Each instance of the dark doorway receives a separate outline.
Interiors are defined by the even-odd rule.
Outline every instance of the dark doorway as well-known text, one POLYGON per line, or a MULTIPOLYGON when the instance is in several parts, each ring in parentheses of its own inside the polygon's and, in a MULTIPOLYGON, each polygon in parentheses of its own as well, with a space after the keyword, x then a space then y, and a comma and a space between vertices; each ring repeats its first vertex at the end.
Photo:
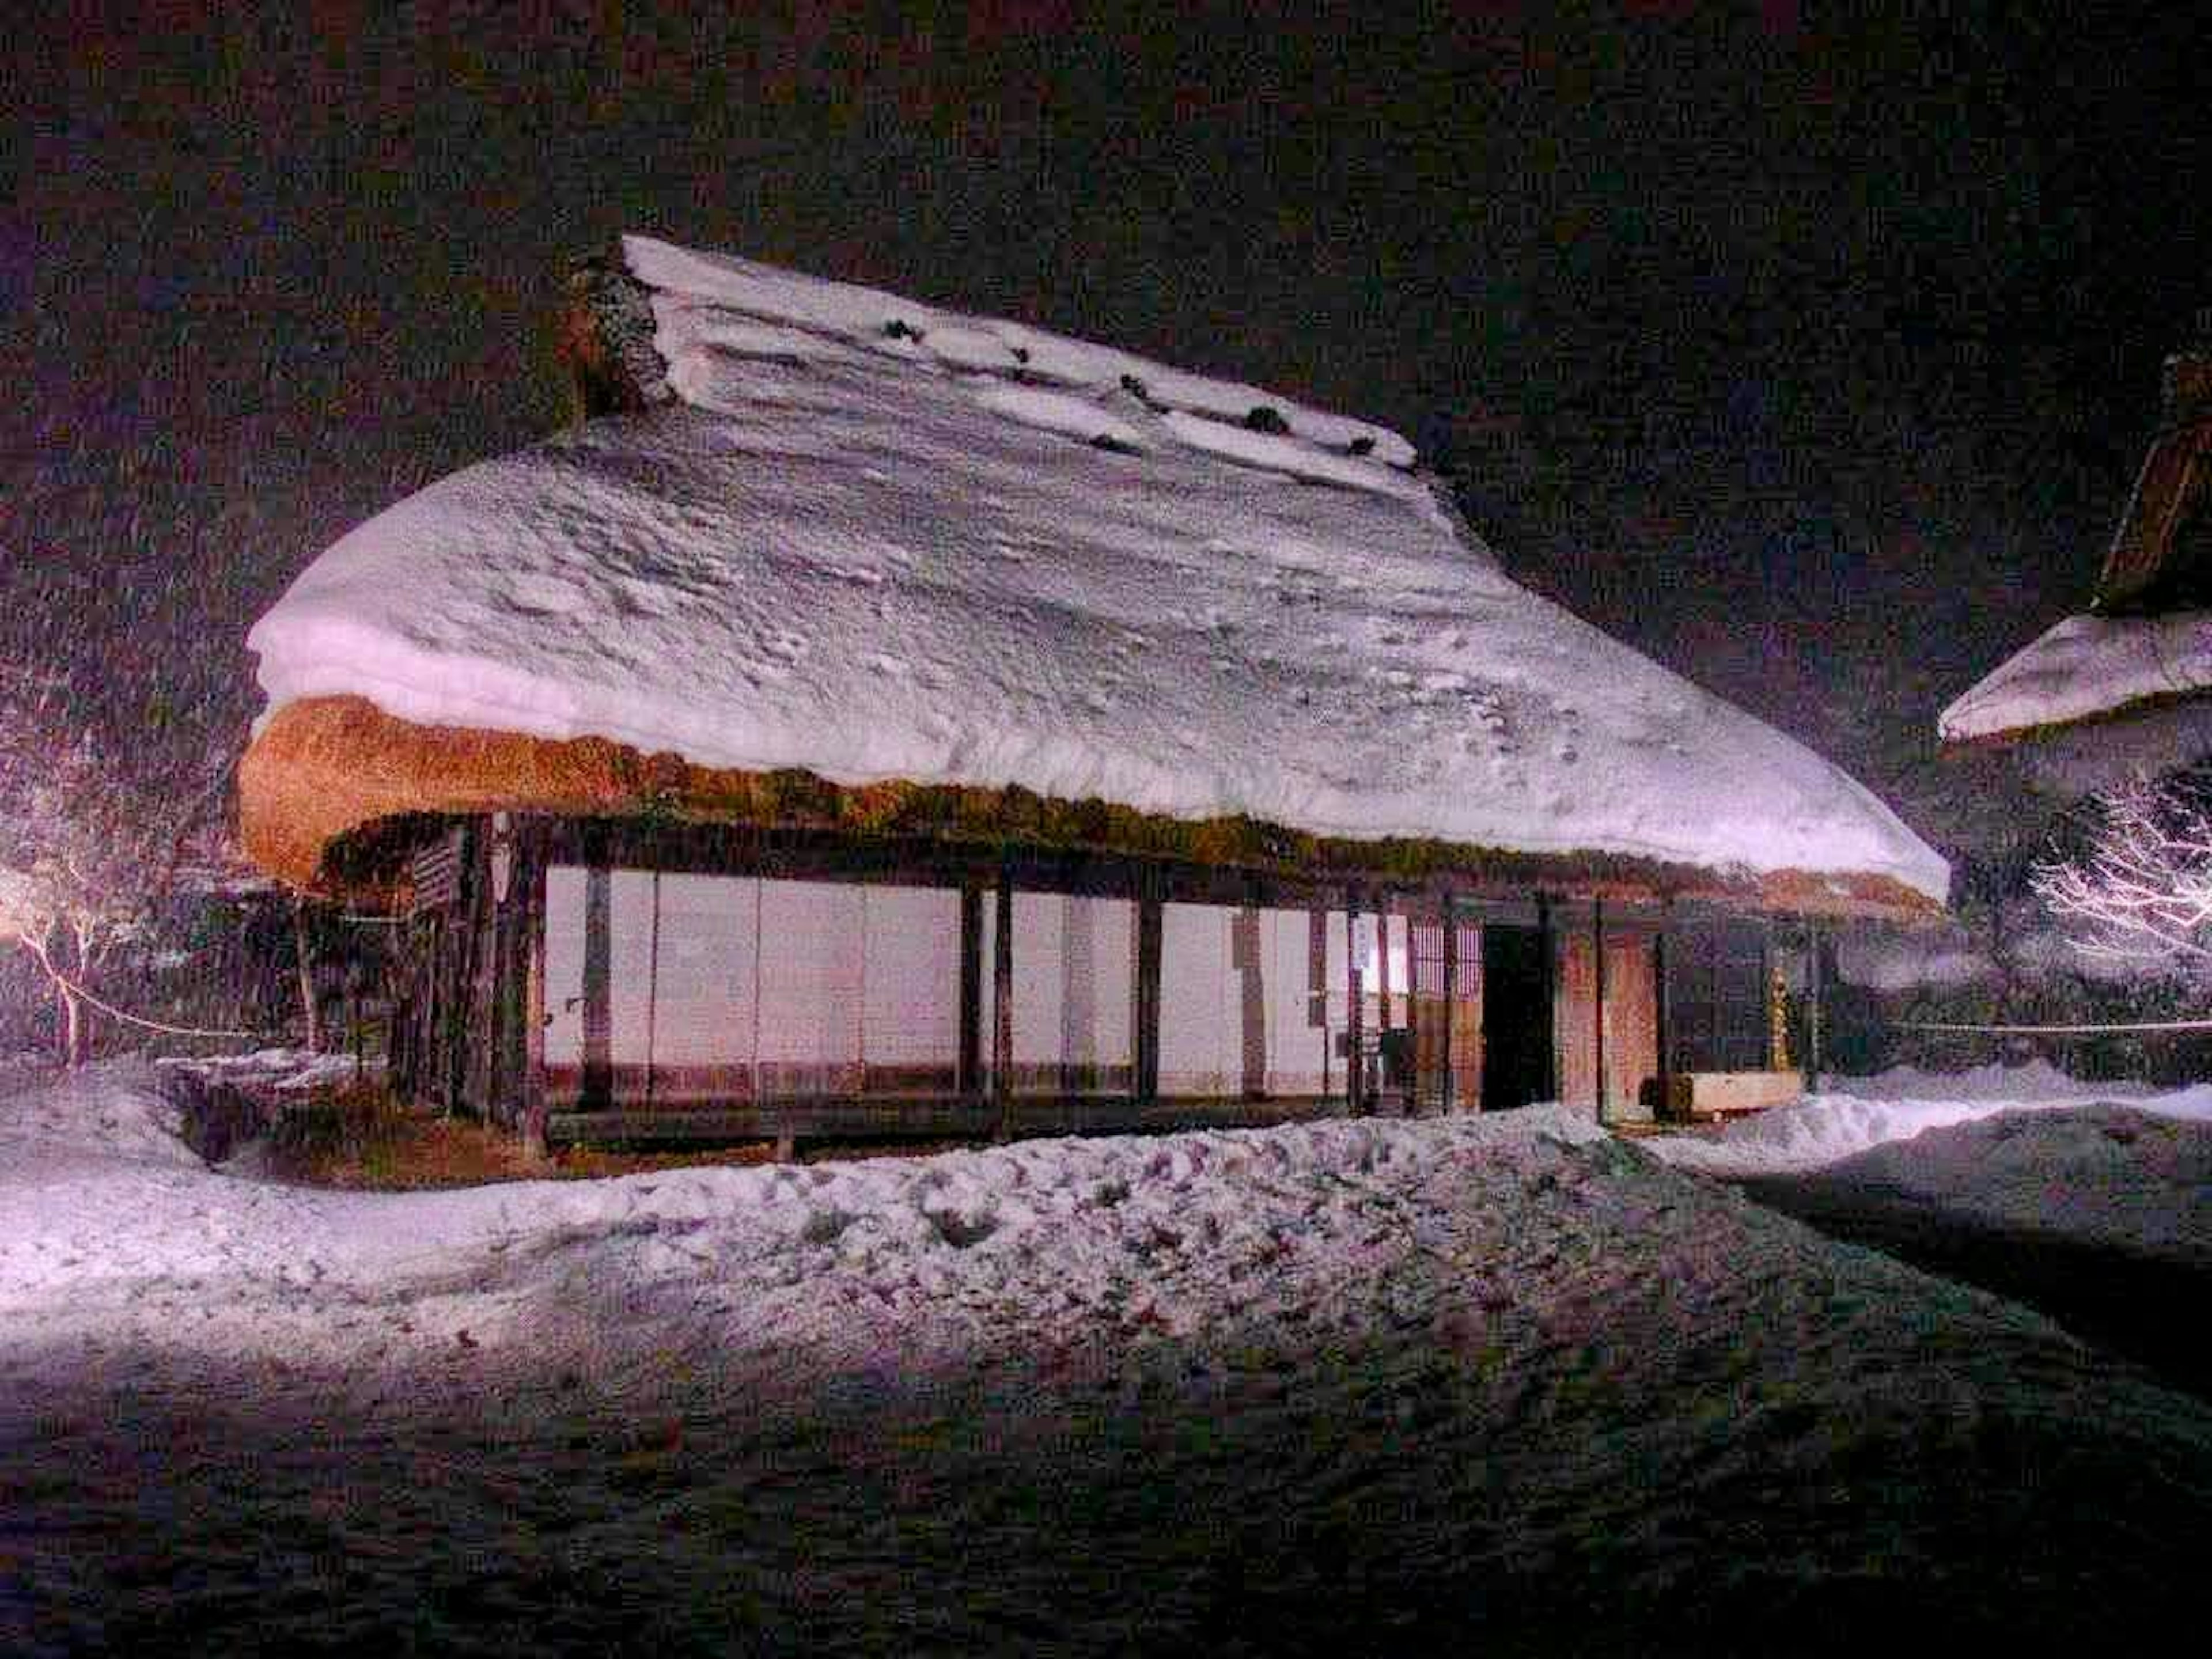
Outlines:
POLYGON ((1517 1108, 1546 1097, 1551 1092, 1552 1008, 1542 933, 1538 928, 1486 924, 1481 928, 1484 1033, 1481 1103, 1485 1111, 1517 1108))

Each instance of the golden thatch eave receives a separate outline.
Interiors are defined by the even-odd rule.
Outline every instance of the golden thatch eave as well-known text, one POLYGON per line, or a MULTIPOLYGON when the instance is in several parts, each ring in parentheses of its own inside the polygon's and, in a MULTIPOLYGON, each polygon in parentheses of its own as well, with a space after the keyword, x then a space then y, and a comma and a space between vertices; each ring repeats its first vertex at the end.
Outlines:
POLYGON ((1710 869, 1604 853, 1525 854, 1426 838, 1355 839, 1320 836, 1239 817, 1182 820, 1096 799, 1068 802, 1023 790, 887 781, 841 786, 807 772, 710 769, 592 737, 557 741, 485 730, 424 726, 396 719, 356 696, 305 700, 280 708, 257 736, 240 766, 240 824, 248 855, 276 877, 308 890, 358 892, 372 860, 357 858, 394 819, 508 811, 579 817, 656 817, 665 821, 825 830, 860 839, 897 837, 1104 854, 1322 880, 1355 881, 1402 889, 1449 885, 1469 893, 1534 893, 1638 903, 1682 898, 1802 915, 1921 921, 1941 914, 1942 906, 1889 877, 1792 872, 1731 877, 1710 869))

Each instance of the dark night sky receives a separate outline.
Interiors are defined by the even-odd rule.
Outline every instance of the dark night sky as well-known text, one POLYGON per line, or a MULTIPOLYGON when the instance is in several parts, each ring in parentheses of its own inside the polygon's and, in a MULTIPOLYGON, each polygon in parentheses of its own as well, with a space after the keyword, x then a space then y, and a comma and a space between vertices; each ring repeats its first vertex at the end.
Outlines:
POLYGON ((1809 5, 1382 9, 1322 27, 1249 3, 1079 26, 1075 7, 1006 3, 917 26, 799 5, 720 25, 586 22, 605 11, 321 5, 270 25, 58 7, 6 40, 0 355, 14 393, 0 414, 8 647, 125 665, 108 696, 125 716, 231 734, 253 708, 243 630, 322 544, 410 488, 548 430, 562 412, 544 320, 562 258, 633 228, 1096 337, 1395 423, 1473 476, 1479 520, 1525 580, 1861 771, 1943 843, 1972 833, 1964 771, 1926 763, 1939 703, 2081 599, 2153 418, 2158 362, 2212 295, 2207 58, 2188 8, 2063 28, 1961 9, 1942 23, 1832 23, 1809 5))

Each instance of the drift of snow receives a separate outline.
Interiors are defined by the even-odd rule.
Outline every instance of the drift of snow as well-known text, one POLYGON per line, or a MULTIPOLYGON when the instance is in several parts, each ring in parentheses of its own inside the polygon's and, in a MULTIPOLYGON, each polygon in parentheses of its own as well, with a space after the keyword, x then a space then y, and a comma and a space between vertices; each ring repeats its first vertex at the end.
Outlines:
POLYGON ((521 1630, 556 1650, 1314 1653, 1446 1650, 1484 1635, 1517 1652, 1604 1638, 1618 1651, 1803 1650, 1826 1609, 1849 1610, 1848 1630, 2078 1637, 2170 1614, 2212 1490, 2212 1410, 2110 1367, 2039 1316, 1817 1236, 1715 1185, 1683 1177, 1564 1111, 1020 1146, 872 1164, 680 1170, 599 1182, 384 1195, 283 1188, 141 1152, 164 1110, 154 1068, 108 1066, 0 1103, 0 1642, 15 1652, 292 1650, 302 1645, 504 1653, 521 1630), (2103 1501, 2125 1485, 2126 1525, 2103 1501))
POLYGON ((2105 714, 2144 699, 2212 689, 2212 612, 2193 611, 2164 617, 2111 617, 2082 614, 2068 617, 1987 675, 1942 711, 1938 726, 1946 739, 1967 739, 2105 714))
POLYGON ((1651 1143, 1656 1155, 1677 1167, 1731 1178, 1802 1172, 1832 1164, 1876 1146, 1911 1139, 1929 1129, 1969 1122, 2004 1112, 2047 1110, 2099 1101, 2121 1100, 2142 1112, 2191 1122, 2212 1122, 2212 1085, 2156 1093, 2133 1083, 2087 1083, 2068 1077, 2045 1060, 2018 1066, 1988 1066, 1962 1073, 1935 1073, 1902 1066, 1865 1079, 1834 1079, 1826 1091, 1794 1104, 1729 1121, 1710 1134, 1668 1136, 1651 1143))
POLYGON ((679 403, 608 420, 446 478, 353 532, 317 559, 250 635, 270 711, 296 699, 356 693, 404 720, 563 738, 592 733, 716 768, 805 768, 842 783, 896 778, 1108 799, 1182 818, 1235 814, 1347 838, 1413 836, 1537 853, 1598 850, 1721 868, 1887 876, 1940 901, 1947 866, 1868 791, 1806 750, 1514 584, 1452 515, 1395 433, 1012 323, 956 317, 893 296, 629 238, 625 257, 654 293, 655 343, 679 403))

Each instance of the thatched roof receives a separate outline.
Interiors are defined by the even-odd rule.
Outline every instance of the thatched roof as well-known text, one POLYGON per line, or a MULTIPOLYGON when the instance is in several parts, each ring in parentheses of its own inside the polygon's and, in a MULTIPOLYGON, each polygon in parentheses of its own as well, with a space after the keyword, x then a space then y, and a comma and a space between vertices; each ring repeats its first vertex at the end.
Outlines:
POLYGON ((2212 313, 2206 313, 2197 346, 2170 357, 2165 367, 2162 416, 2104 561, 2088 613, 2066 617, 1983 678, 1942 713, 1939 727, 1947 741, 2049 738, 2057 730, 2202 696, 2212 686, 2212 313))
POLYGON ((845 787, 800 770, 763 773, 697 767, 671 753, 648 756, 597 737, 555 741, 504 732, 421 726, 392 718, 358 696, 292 702, 272 717, 245 758, 241 783, 246 847, 257 863, 301 887, 373 882, 374 848, 353 864, 342 860, 356 832, 415 814, 477 814, 504 810, 668 823, 831 830, 860 837, 911 837, 969 848, 1005 847, 1107 853, 1311 879, 1356 879, 1403 888, 1447 887, 1469 896, 1540 892, 1630 902, 1698 900, 1820 915, 1914 917, 1935 908, 1926 896, 1892 878, 1793 870, 1756 873, 1595 854, 1531 854, 1415 838, 1360 840, 1321 837, 1238 817, 1194 821, 1144 813, 1102 800, 1054 800, 1021 791, 884 782, 845 787))
MULTIPOLYGON (((611 777, 677 765, 700 813, 757 822, 764 781, 805 776, 865 821, 883 803, 1033 803, 1107 825, 1106 844, 1137 852, 1225 850, 1224 824, 1309 847, 1429 847, 1455 860, 1524 859, 1553 870, 1697 870, 1704 884, 1757 893, 1763 878, 1839 900, 1941 901, 1944 865, 1869 793, 1808 751, 1511 583, 1387 429, 1033 329, 629 238, 611 263, 584 275, 569 333, 592 419, 572 434, 440 482, 350 534, 318 560, 252 633, 272 709, 243 771, 244 816, 257 854, 295 879, 323 867, 331 839, 383 814, 505 808, 630 811, 611 777), (371 744, 356 705, 397 724, 371 744)), ((1025 820, 984 811, 994 835, 1025 820)))

